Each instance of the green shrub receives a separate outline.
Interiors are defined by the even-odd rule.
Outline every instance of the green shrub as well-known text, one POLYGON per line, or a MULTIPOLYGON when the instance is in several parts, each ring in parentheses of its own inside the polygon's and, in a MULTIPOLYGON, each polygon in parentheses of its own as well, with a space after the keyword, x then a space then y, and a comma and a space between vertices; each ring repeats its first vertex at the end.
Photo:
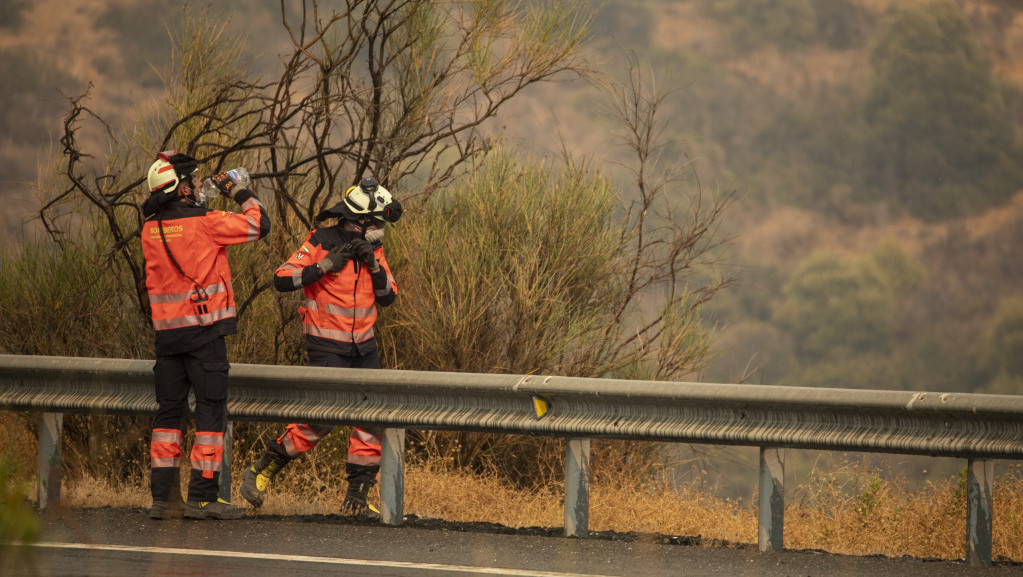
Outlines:
POLYGON ((777 322, 793 335, 799 352, 804 361, 815 362, 826 359, 837 359, 851 354, 886 351, 894 339, 895 300, 883 276, 875 264, 869 260, 844 261, 834 254, 819 251, 807 258, 793 274, 783 289, 783 300, 776 313, 777 322))
POLYGON ((127 358, 152 358, 152 329, 148 319, 140 311, 135 289, 118 267, 103 268, 105 259, 95 241, 83 238, 79 243, 59 245, 43 242, 32 242, 19 249, 7 248, 0 256, 0 276, 6 280, 0 286, 0 353, 8 354, 127 358))
POLYGON ((624 280, 622 223, 614 217, 616 198, 603 178, 576 168, 517 162, 508 154, 494 154, 470 179, 436 195, 422 211, 393 229, 387 253, 399 282, 399 301, 387 311, 381 342, 392 351, 396 366, 417 370, 447 370, 488 373, 530 373, 538 371, 590 376, 606 373, 609 351, 604 333, 610 325, 624 280))
POLYGON ((863 115, 869 127, 864 142, 868 162, 862 169, 867 176, 866 189, 874 191, 875 199, 883 199, 893 194, 898 205, 923 218, 935 220, 982 209, 1003 200, 1023 186, 1023 173, 1012 159, 1019 157, 1019 146, 1012 131, 1006 106, 996 83, 989 57, 975 40, 967 22, 958 8, 946 2, 899 9, 881 25, 871 51, 872 80, 863 115))

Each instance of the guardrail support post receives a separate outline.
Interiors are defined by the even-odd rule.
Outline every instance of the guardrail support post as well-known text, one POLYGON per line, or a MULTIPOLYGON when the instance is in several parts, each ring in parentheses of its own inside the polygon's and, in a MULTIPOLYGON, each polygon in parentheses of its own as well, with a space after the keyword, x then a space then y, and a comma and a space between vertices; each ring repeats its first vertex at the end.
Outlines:
POLYGON ((37 493, 38 509, 43 510, 60 505, 60 496, 62 472, 62 435, 63 413, 42 413, 40 421, 38 439, 38 489, 37 493))
POLYGON ((966 560, 970 566, 991 566, 994 461, 990 459, 971 459, 967 462, 967 529, 966 560))
POLYGON ((567 441, 566 450, 565 485, 565 497, 564 508, 566 536, 584 538, 588 536, 589 485, 590 469, 590 438, 572 438, 567 441))
POLYGON ((380 477, 381 516, 383 524, 399 526, 403 524, 404 511, 403 507, 404 495, 404 465, 405 429, 386 428, 382 440, 382 447, 380 477))
POLYGON ((776 447, 761 447, 760 452, 759 504, 759 551, 764 552, 771 551, 780 553, 783 549, 784 508, 784 449, 776 447))
POLYGON ((228 420, 225 424, 225 428, 223 440, 223 451, 219 483, 218 497, 226 501, 231 502, 232 463, 233 443, 233 421, 228 420))

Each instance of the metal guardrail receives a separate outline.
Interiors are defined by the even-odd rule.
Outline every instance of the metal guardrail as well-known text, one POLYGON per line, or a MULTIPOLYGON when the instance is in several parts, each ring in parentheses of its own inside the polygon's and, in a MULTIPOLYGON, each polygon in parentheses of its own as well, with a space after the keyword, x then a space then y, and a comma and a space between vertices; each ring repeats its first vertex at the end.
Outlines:
MULTIPOLYGON (((589 439, 596 437, 654 441, 759 446, 761 456, 759 534, 760 550, 782 550, 784 448, 935 455, 968 459, 967 559, 971 564, 990 565, 993 458, 1023 459, 1023 397, 1014 396, 620 380, 531 375, 504 375, 232 364, 228 408, 230 420, 291 421, 378 425, 386 428, 381 476, 381 508, 386 524, 402 523, 404 429, 462 430, 567 437, 565 525, 567 535, 584 536, 588 531, 589 439), (541 417, 536 403, 547 410, 541 417)), ((40 505, 59 497, 59 443, 44 458, 44 443, 60 439, 59 414, 72 411, 154 415, 156 406, 152 391, 152 361, 0 355, 0 409, 45 412, 40 435, 40 505)))

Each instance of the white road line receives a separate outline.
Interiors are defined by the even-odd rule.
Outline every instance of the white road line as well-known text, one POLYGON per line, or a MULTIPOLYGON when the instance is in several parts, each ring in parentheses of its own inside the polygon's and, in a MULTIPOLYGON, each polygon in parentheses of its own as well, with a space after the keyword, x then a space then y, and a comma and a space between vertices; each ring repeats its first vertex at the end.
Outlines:
POLYGON ((609 577, 601 575, 509 569, 408 562, 367 560, 258 553, 174 548, 87 544, 79 543, 38 543, 20 544, 38 548, 130 552, 144 552, 161 554, 269 560, 314 563, 330 565, 350 565, 395 568, 409 568, 435 571, 460 572, 478 574, 501 575, 516 577, 609 577))

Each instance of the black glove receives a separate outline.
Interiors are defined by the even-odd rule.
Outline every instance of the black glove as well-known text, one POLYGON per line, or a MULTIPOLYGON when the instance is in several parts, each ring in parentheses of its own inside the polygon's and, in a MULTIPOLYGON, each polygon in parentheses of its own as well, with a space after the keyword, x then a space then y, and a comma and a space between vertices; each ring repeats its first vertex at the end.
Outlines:
POLYGON ((210 177, 211 182, 227 196, 231 196, 231 192, 235 187, 237 183, 225 172, 220 172, 210 177))
POLYGON ((342 269, 352 257, 352 252, 346 247, 337 247, 329 251, 316 265, 325 273, 336 272, 342 269))
POLYGON ((371 243, 364 239, 358 238, 351 241, 351 246, 353 255, 370 269, 376 269, 378 266, 375 256, 373 247, 371 243))

